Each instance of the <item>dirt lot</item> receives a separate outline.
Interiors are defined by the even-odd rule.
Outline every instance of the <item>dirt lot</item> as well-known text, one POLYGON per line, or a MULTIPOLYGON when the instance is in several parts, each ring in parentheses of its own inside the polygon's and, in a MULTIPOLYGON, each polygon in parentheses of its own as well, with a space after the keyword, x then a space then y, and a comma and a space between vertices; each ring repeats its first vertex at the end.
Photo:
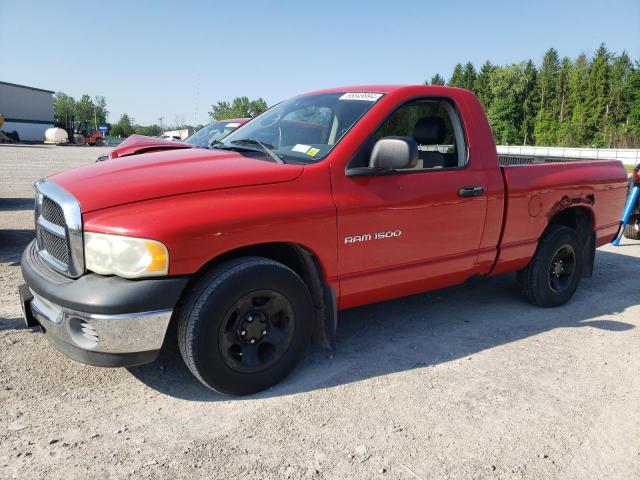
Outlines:
POLYGON ((21 281, 19 267, 20 253, 33 236, 32 183, 41 176, 90 162, 108 148, 0 145, 0 478, 111 479, 115 478, 402 479, 640 479, 640 243, 627 242, 622 248, 606 247, 598 251, 594 278, 584 280, 570 305, 551 310, 538 309, 519 300, 511 275, 473 282, 463 286, 342 312, 340 317, 338 347, 334 355, 312 347, 301 366, 281 384, 264 393, 246 398, 225 398, 203 388, 184 367, 175 347, 166 349, 155 364, 131 369, 101 369, 78 364, 57 353, 40 333, 22 328, 16 288, 21 281))

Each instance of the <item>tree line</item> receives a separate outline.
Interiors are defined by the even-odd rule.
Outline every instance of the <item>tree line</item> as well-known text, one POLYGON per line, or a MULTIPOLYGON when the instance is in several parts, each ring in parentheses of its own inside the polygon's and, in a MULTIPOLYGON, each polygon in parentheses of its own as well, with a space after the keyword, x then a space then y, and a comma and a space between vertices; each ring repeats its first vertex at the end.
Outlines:
POLYGON ((53 97, 54 121, 57 125, 64 126, 73 120, 82 124, 91 125, 95 126, 106 123, 109 112, 107 109, 106 100, 104 96, 96 96, 92 98, 87 94, 83 94, 79 100, 74 99, 73 97, 62 92, 56 92, 53 97))
POLYGON ((448 82, 438 73, 425 84, 460 87, 473 91, 478 97, 486 111, 497 143, 508 145, 530 145, 611 148, 640 148, 640 61, 633 62, 624 50, 620 55, 610 52, 603 43, 590 58, 582 54, 573 59, 561 57, 555 48, 548 49, 539 68, 530 59, 517 64, 498 66, 487 61, 477 70, 471 62, 456 65, 448 82))
MULTIPOLYGON (((136 124, 134 118, 124 112, 116 122, 112 124, 106 122, 106 118, 109 113, 106 109, 106 102, 103 97, 96 97, 96 102, 92 104, 89 95, 83 95, 81 101, 77 102, 71 97, 62 92, 54 94, 54 114, 57 124, 64 124, 66 115, 74 115, 76 120, 84 120, 88 111, 93 112, 93 104, 99 105, 98 124, 107 124, 110 136, 125 137, 135 133, 150 136, 160 136, 164 131, 185 129, 195 130, 203 126, 186 124, 183 115, 177 115, 173 124, 164 124, 161 117, 158 123, 147 125, 136 124)), ((265 111, 268 107, 266 101, 261 98, 250 100, 247 96, 233 98, 231 102, 221 101, 211 105, 210 118, 214 120, 222 120, 232 118, 248 118, 253 117, 265 111)))
POLYGON ((54 123, 62 127, 72 126, 70 122, 74 121, 78 127, 93 130, 99 125, 107 125, 109 136, 127 137, 134 133, 151 136, 160 136, 165 130, 184 129, 197 129, 203 125, 192 126, 185 123, 183 116, 177 114, 174 125, 165 125, 161 122, 148 125, 136 124, 134 118, 126 113, 122 114, 116 123, 111 123, 107 121, 109 114, 105 97, 100 95, 92 97, 84 93, 78 101, 64 92, 56 92, 53 97, 54 123))
POLYGON ((251 118, 265 111, 268 107, 266 101, 261 98, 254 100, 250 100, 247 96, 233 98, 231 103, 224 101, 211 105, 211 111, 208 112, 211 118, 217 120, 221 120, 235 118, 251 118))
MULTIPOLYGON (((55 123, 60 126, 66 126, 73 116, 75 121, 94 126, 104 124, 108 127, 110 136, 127 137, 133 133, 151 136, 159 136, 165 131, 182 129, 195 130, 203 126, 186 124, 183 115, 176 115, 173 124, 163 124, 163 118, 158 118, 159 122, 148 125, 135 124, 135 119, 127 113, 123 113, 116 123, 107 123, 108 112, 105 97, 101 96, 96 96, 92 99, 89 95, 85 94, 78 100, 63 92, 58 92, 53 95, 54 118, 55 123)), ((246 118, 253 117, 265 111, 269 107, 262 97, 251 101, 247 96, 233 98, 232 102, 222 101, 212 105, 209 113, 211 120, 222 120, 232 118, 246 118)))
MULTIPOLYGON (((109 136, 126 137, 134 133, 142 135, 153 136, 160 136, 164 131, 185 129, 190 130, 196 130, 203 125, 191 125, 186 123, 183 115, 176 115, 175 119, 173 124, 166 125, 160 122, 147 125, 142 125, 136 124, 134 119, 126 113, 122 114, 117 122, 109 126, 109 136)), ((261 98, 250 100, 247 96, 233 98, 232 102, 221 101, 211 105, 211 109, 208 113, 212 120, 223 120, 233 118, 251 118, 265 111, 268 107, 266 101, 261 98)))

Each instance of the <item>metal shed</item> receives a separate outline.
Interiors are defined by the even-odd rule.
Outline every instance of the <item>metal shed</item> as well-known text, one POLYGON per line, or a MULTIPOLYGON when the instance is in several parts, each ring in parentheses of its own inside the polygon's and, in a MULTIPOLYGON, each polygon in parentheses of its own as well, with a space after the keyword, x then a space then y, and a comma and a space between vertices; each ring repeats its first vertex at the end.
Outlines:
POLYGON ((4 132, 17 131, 21 141, 43 141, 47 129, 53 126, 54 121, 53 106, 53 91, 21 85, 0 81, 0 111, 6 120, 2 128, 4 132))

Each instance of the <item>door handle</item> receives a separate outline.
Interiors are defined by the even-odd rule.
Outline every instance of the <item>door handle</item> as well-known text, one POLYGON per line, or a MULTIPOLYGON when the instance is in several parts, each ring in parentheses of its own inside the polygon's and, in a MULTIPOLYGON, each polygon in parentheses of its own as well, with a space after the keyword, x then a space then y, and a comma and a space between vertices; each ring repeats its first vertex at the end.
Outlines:
POLYGON ((461 188, 458 192, 459 197, 475 197, 480 196, 484 194, 484 188, 480 186, 474 186, 472 187, 465 187, 461 188))

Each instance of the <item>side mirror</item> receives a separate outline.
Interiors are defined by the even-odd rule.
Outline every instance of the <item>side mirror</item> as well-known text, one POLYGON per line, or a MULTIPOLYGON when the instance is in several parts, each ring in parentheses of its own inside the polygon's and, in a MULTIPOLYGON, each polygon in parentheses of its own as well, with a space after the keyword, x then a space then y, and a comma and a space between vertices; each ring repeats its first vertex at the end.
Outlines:
POLYGON ((411 137, 395 136, 388 136, 377 141, 374 146, 370 158, 368 167, 353 167, 346 170, 346 177, 381 175, 392 173, 397 170, 406 169, 415 167, 418 161, 418 149, 417 144, 411 137))
POLYGON ((369 167, 373 169, 394 170, 405 169, 415 167, 418 161, 418 148, 416 143, 411 137, 392 136, 382 138, 376 142, 372 151, 369 163, 369 167))

